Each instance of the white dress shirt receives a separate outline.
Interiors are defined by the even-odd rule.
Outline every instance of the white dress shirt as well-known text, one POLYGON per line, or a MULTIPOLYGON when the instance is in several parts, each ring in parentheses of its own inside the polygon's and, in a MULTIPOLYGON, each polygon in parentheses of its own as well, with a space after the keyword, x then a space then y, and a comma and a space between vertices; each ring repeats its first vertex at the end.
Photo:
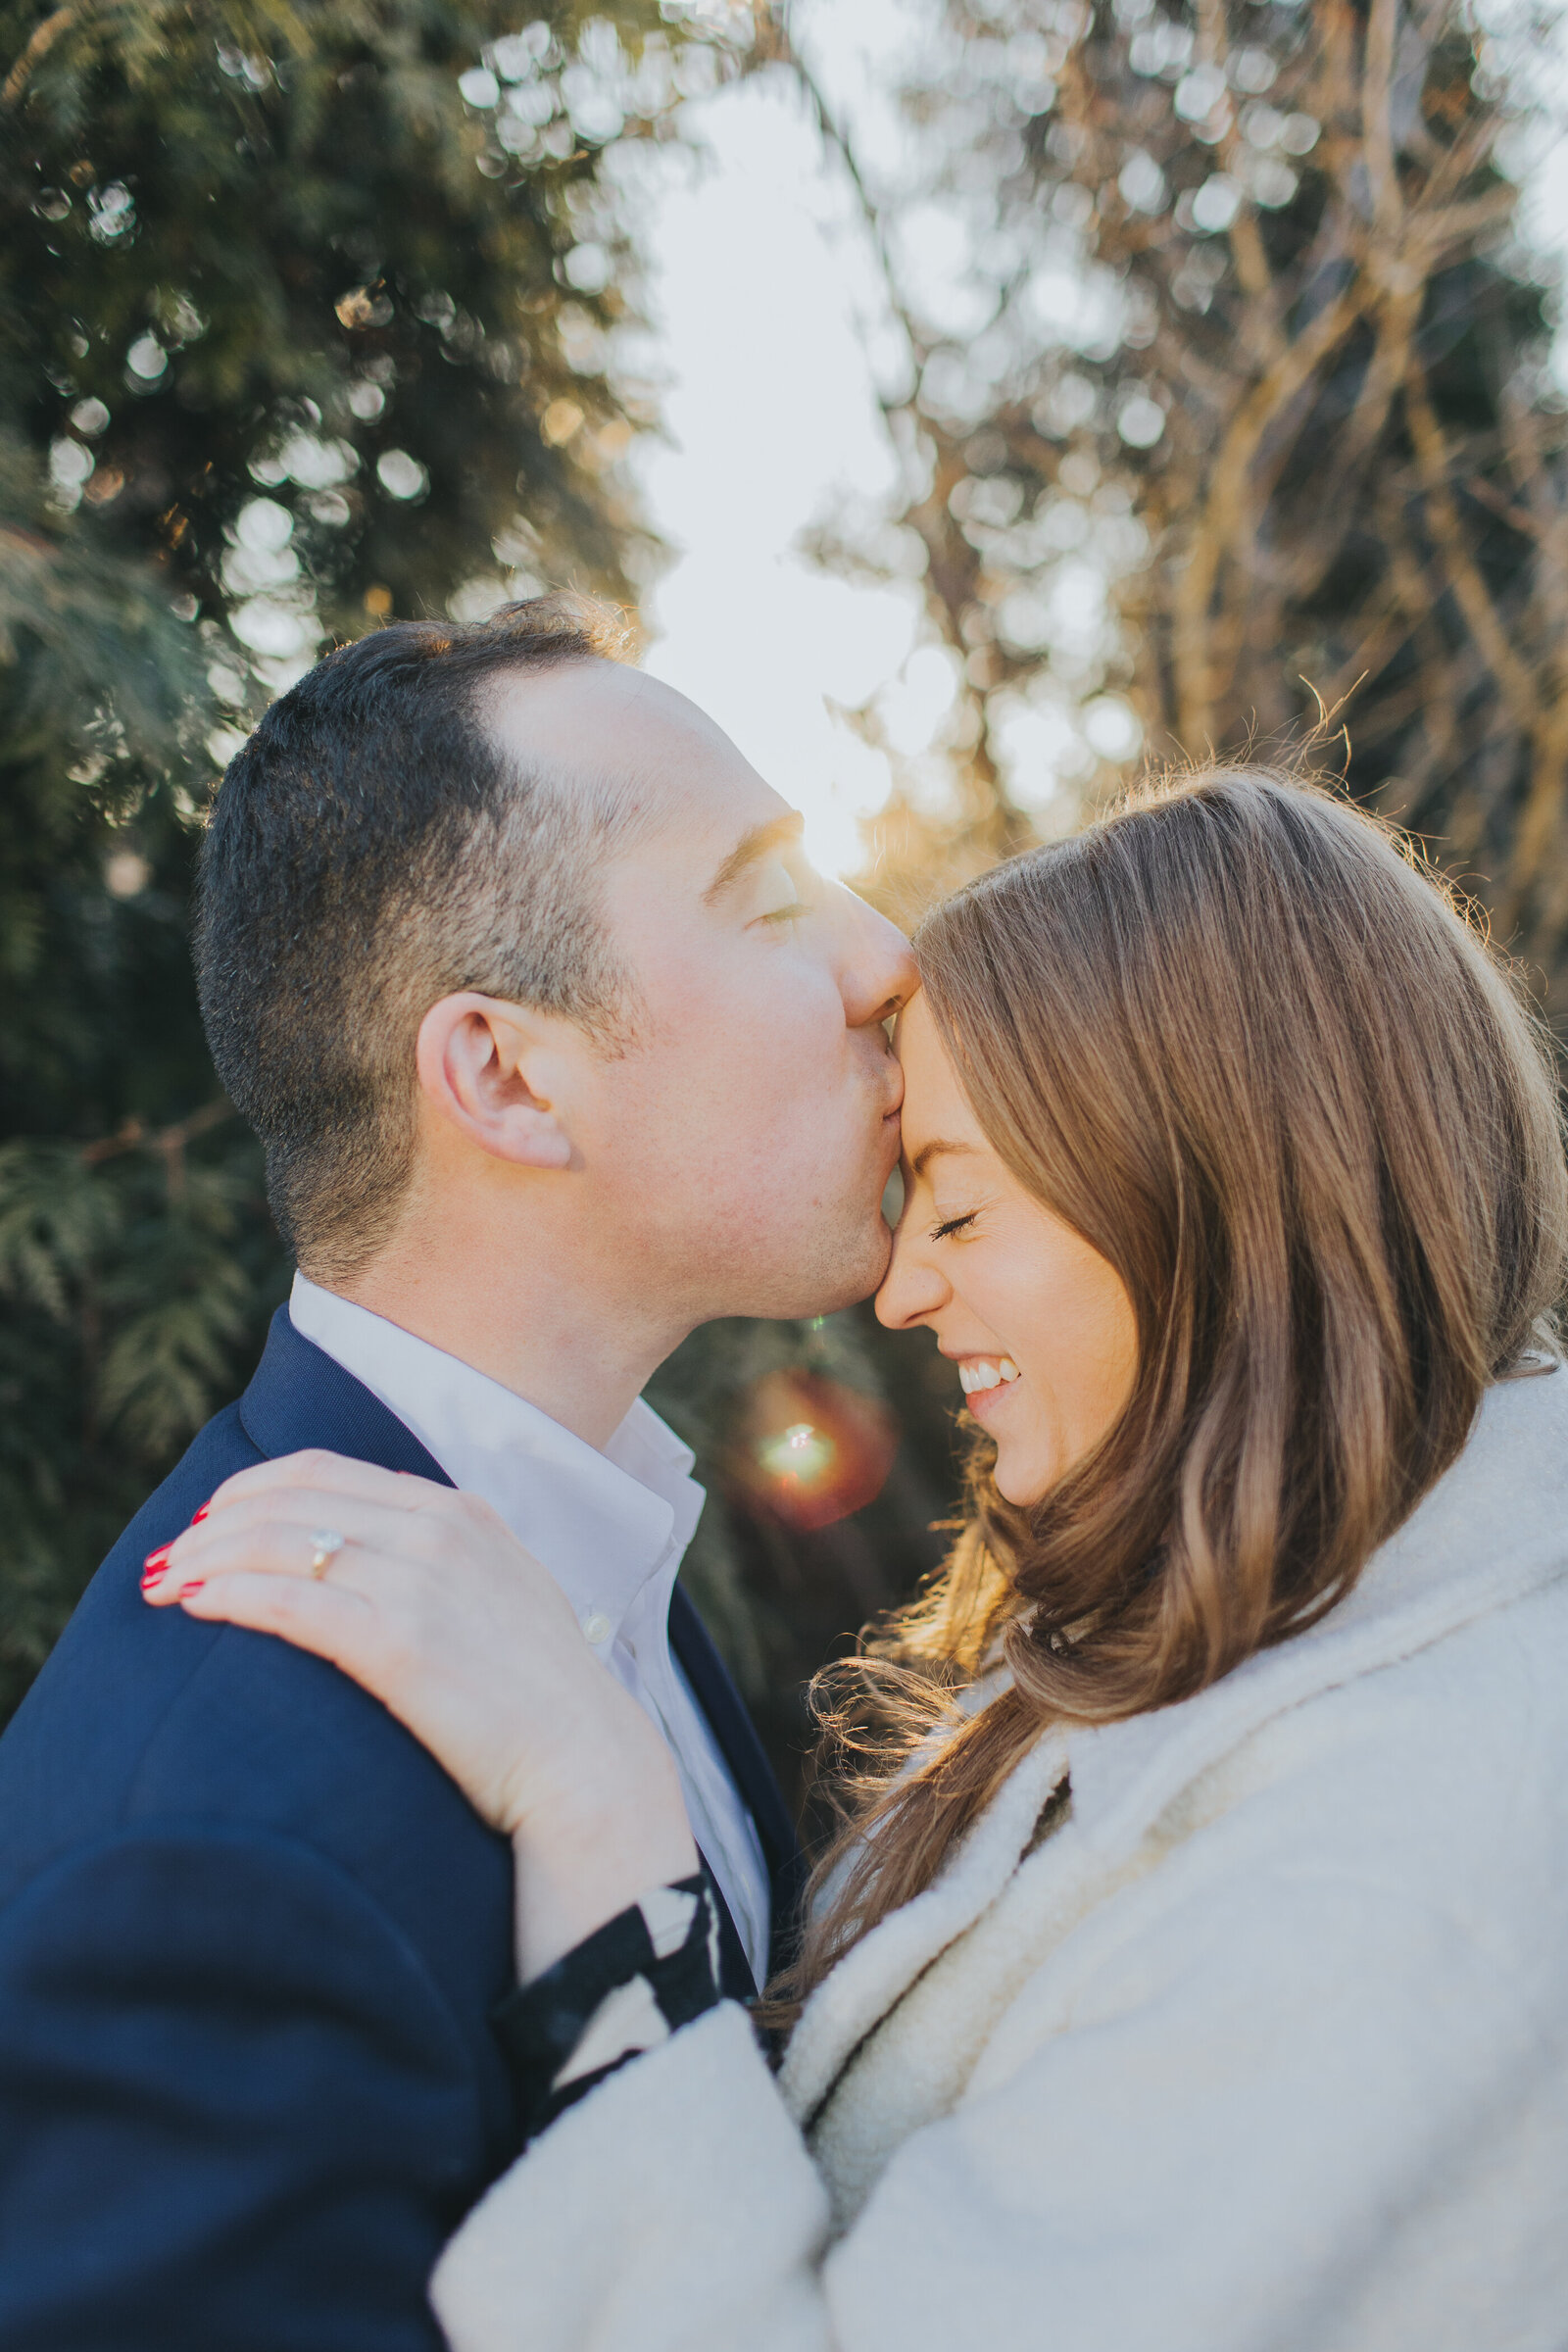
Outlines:
POLYGON ((759 1985, 767 1974, 770 1903, 767 1872, 752 1818, 670 1649, 666 1620, 675 1578, 706 1497, 690 1474, 694 1455, 640 1398, 601 1452, 486 1375, 381 1317, 296 1275, 289 1303, 292 1324, 380 1399, 422 1445, 457 1487, 482 1496, 553 1576, 572 1604, 589 1643, 659 1727, 674 1758, 692 1831, 722 1890, 759 1985))

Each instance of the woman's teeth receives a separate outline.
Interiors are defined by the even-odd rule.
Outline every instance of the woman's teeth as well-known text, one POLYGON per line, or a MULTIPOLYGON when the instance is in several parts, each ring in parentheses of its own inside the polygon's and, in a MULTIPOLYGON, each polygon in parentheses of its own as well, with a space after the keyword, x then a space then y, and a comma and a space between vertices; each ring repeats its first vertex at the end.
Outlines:
POLYGON ((1017 1381, 1020 1376, 1019 1367, 1009 1358, 1004 1356, 997 1360, 975 1359, 960 1361, 958 1368, 961 1387, 965 1396, 1017 1381))

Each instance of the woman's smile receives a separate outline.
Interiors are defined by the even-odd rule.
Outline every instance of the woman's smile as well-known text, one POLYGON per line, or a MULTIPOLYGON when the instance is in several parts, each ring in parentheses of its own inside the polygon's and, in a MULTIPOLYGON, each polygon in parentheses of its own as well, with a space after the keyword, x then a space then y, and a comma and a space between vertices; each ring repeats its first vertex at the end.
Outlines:
POLYGON ((994 1407, 1022 1377, 1018 1365, 1008 1355, 991 1356, 976 1354, 956 1357, 960 1383, 968 1409, 981 1418, 987 1418, 994 1407))

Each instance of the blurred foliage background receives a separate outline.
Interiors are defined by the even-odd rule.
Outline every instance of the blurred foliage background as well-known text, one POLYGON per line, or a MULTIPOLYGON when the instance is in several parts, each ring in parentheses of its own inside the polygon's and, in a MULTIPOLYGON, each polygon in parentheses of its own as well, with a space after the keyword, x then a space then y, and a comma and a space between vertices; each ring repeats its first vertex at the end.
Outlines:
MULTIPOLYGON (((881 174, 770 11, 699 0, 537 8, 537 0, 0 0, 0 1715, 21 1695, 108 1543, 203 1419, 244 1382, 289 1274, 264 1209, 257 1152, 218 1092, 199 1034, 185 940, 192 857, 212 783, 259 710, 329 641, 411 612, 477 617, 504 598, 566 580, 633 605, 659 563, 623 463, 658 401, 615 364, 615 327, 635 313, 637 235, 607 161, 626 141, 681 138, 684 96, 756 71, 797 76, 859 196, 900 355, 882 374, 902 491, 877 512, 842 511, 813 551, 828 565, 923 581, 927 631, 959 684, 942 742, 901 780, 868 844, 864 888, 906 921, 952 883, 1093 809, 1136 760, 1286 748, 1315 726, 1353 792, 1416 828, 1486 906, 1560 1022, 1568 987, 1568 863, 1561 832, 1568 741, 1568 419, 1548 366, 1552 293, 1517 229, 1521 165, 1550 136, 1545 19, 1429 0, 917 0, 899 172, 881 174), (922 306, 908 262, 935 204, 961 228, 962 322, 922 306), (1075 789, 1046 815, 1016 806, 1005 780, 1032 740, 1075 789)), ((789 1771, 802 1740, 801 1683, 851 1630, 935 1564, 956 1489, 957 1404, 940 1358, 888 1341, 863 1310, 814 1326, 722 1325, 696 1336, 662 1374, 653 1400, 695 1446, 711 1497, 686 1572, 789 1771)))
MULTIPOLYGON (((918 534, 933 629, 962 662, 963 702, 951 748, 965 778, 968 855, 983 860, 1020 838, 1000 781, 1008 738, 1073 744, 1094 799, 1139 737, 1155 760, 1276 749, 1348 723, 1338 760, 1351 791, 1422 834, 1481 898, 1562 1014, 1568 880, 1561 829, 1568 736, 1564 399, 1549 367, 1559 265, 1521 240, 1518 181, 1561 132, 1558 12, 1427 0, 1200 0, 1172 10, 1156 0, 1047 0, 1008 9, 948 3, 906 96, 921 169, 882 189, 822 99, 822 121, 855 172, 908 355, 906 380, 883 404, 907 465, 905 512, 821 542, 828 560, 874 564, 889 528, 918 534), (967 332, 919 314, 899 267, 935 194, 960 228, 967 332)), ((916 870, 914 807, 895 866, 916 870)))

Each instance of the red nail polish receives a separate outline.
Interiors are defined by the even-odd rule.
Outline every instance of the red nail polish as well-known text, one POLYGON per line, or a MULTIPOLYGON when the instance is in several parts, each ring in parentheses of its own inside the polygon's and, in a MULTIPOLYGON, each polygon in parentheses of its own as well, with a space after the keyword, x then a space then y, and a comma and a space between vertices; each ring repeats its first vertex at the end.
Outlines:
POLYGON ((162 1570, 167 1564, 172 1544, 167 1544, 146 1555, 143 1563, 144 1571, 162 1570))
POLYGON ((182 1601, 202 1590, 205 1584, 206 1579, 198 1579, 187 1583, 181 1588, 176 1596, 178 1600, 182 1601))
POLYGON ((141 1590, 146 1592, 156 1588, 164 1579, 168 1569, 162 1567, 156 1567, 144 1570, 140 1580, 141 1590))
POLYGON ((199 1524, 206 1520, 210 1513, 211 1506, 210 1502, 202 1505, 193 1515, 191 1525, 199 1524))

